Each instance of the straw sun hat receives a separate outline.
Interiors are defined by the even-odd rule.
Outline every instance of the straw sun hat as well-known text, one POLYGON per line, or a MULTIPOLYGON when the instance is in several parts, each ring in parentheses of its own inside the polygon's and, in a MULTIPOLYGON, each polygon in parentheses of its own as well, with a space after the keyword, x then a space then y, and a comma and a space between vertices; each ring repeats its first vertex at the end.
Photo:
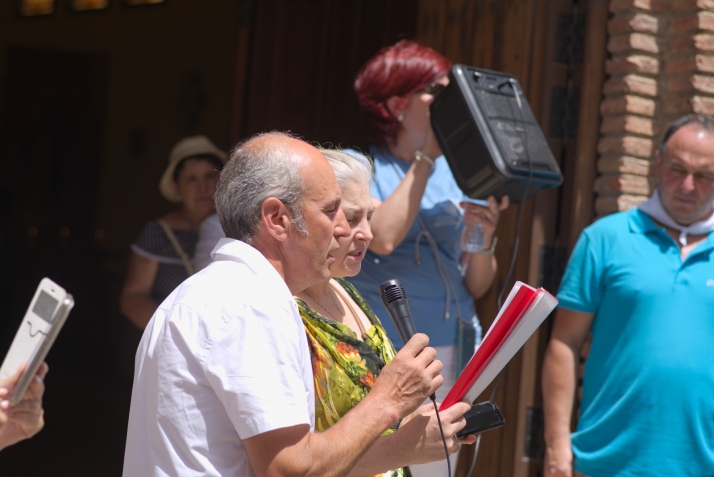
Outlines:
POLYGON ((216 157, 224 164, 227 159, 226 153, 217 148, 206 136, 199 135, 184 138, 175 145, 170 153, 168 166, 161 178, 159 185, 159 189, 162 195, 169 201, 175 203, 179 203, 181 198, 172 186, 174 173, 177 165, 184 159, 194 156, 211 155, 216 157))

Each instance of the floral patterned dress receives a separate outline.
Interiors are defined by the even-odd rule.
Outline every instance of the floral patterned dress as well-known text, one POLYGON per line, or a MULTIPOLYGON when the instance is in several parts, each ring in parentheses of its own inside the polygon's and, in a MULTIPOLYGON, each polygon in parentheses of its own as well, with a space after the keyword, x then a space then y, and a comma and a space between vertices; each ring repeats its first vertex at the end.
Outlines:
MULTIPOLYGON (((362 335, 363 340, 358 339, 356 333, 345 324, 324 318, 300 299, 296 299, 307 335, 310 350, 314 380, 316 403, 315 417, 317 431, 324 431, 333 425, 346 413, 355 406, 367 395, 382 368, 394 358, 396 351, 377 317, 356 289, 348 282, 342 279, 335 279, 365 314, 373 325, 362 335)), ((408 467, 385 472, 378 475, 386 477, 412 477, 408 467)), ((396 426, 385 431, 385 435, 394 432, 396 426)))

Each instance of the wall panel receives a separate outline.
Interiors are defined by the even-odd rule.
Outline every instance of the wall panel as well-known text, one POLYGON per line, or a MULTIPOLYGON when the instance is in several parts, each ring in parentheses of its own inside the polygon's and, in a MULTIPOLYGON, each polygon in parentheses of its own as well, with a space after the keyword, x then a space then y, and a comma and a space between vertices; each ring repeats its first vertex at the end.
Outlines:
MULTIPOLYGON (((571 0, 448 1, 422 0, 420 4, 418 40, 433 47, 454 61, 513 74, 517 77, 565 175, 565 187, 543 192, 525 202, 520 230, 520 241, 516 245, 517 207, 512 207, 503 213, 497 230, 499 271, 492 289, 476 303, 483 326, 488 327, 496 315, 498 294, 504 283, 507 291, 516 279, 535 285, 554 282, 553 273, 544 273, 544 264, 558 271, 558 244, 571 244, 583 227, 592 220, 592 180, 595 168, 595 145, 599 115, 599 100, 605 61, 604 46, 607 16, 607 2, 595 0, 578 2, 571 0), (581 124, 575 135, 565 136, 551 127, 553 114, 561 114, 562 105, 554 104, 554 97, 569 86, 580 91, 574 119, 567 119, 570 126, 581 124), (567 23, 584 18, 588 24, 584 44, 576 42, 579 37, 564 35, 564 25, 576 28, 579 24, 567 23), (560 64, 564 37, 571 49, 581 53, 578 65, 560 64), (513 275, 505 282, 515 245, 519 247, 513 275), (550 252, 545 263, 541 263, 544 251, 550 252), (587 76, 583 71, 583 54, 587 76)), ((541 402, 539 381, 541 360, 549 329, 548 323, 533 336, 505 369, 495 396, 508 422, 506 427, 483 434, 477 463, 473 475, 492 476, 536 476, 541 472, 541 461, 524 457, 527 410, 532 408, 538 411, 541 402)), ((456 475, 465 476, 471 464, 473 449, 464 447, 456 475)), ((488 399, 493 389, 493 384, 480 396, 479 401, 488 399)))

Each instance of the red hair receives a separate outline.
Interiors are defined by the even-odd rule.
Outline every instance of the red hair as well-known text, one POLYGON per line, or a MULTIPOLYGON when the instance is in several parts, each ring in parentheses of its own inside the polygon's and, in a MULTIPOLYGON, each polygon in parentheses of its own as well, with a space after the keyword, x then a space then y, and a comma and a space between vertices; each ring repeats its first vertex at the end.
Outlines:
POLYGON ((452 63, 446 58, 432 49, 409 40, 402 40, 393 45, 382 49, 363 65, 354 81, 354 90, 357 96, 368 138, 376 145, 387 146, 387 139, 394 140, 401 126, 399 122, 387 107, 386 102, 392 96, 404 97, 432 83, 438 78, 447 74, 452 63))

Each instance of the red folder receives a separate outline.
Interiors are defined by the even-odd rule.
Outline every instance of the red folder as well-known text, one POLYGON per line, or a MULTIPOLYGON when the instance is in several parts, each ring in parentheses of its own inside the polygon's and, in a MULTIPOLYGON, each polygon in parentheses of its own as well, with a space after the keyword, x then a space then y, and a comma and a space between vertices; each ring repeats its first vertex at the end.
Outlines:
POLYGON ((444 410, 467 397, 473 401, 493 379, 522 346, 557 304, 557 300, 544 289, 535 289, 521 282, 517 282, 477 350, 440 406, 440 410, 444 410))

